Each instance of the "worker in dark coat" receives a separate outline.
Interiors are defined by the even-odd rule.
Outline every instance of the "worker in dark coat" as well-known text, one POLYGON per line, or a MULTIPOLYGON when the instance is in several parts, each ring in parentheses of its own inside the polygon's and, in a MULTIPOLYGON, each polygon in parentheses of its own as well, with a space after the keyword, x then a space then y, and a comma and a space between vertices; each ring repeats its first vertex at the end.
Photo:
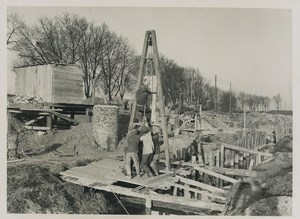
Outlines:
POLYGON ((128 178, 132 179, 131 163, 131 161, 132 159, 136 170, 137 176, 140 177, 140 165, 138 155, 139 150, 140 134, 139 136, 138 131, 135 127, 135 125, 132 125, 129 127, 129 131, 127 137, 127 143, 126 160, 126 166, 127 174, 128 178))
POLYGON ((141 118, 146 117, 148 124, 150 124, 151 114, 151 110, 147 104, 148 100, 148 98, 151 93, 146 85, 142 84, 138 90, 137 89, 136 95, 136 99, 137 109, 139 113, 141 118))

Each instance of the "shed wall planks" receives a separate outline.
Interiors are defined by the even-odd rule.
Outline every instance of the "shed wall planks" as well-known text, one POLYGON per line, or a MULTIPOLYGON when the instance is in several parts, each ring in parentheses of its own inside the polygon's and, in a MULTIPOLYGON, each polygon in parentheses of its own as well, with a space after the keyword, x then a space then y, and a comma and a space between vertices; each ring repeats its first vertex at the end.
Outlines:
POLYGON ((41 97, 44 101, 54 103, 82 103, 83 91, 82 72, 79 66, 73 65, 69 65, 65 66, 61 65, 47 64, 49 65, 43 65, 18 68, 15 69, 16 75, 16 94, 21 95, 26 95, 30 97, 41 97))
POLYGON ((80 68, 76 66, 58 66, 54 68, 53 77, 53 98, 55 103, 82 103, 82 72, 80 68))
POLYGON ((17 68, 15 69, 16 75, 16 94, 21 95, 26 95, 32 97, 41 97, 44 101, 48 102, 52 102, 53 101, 52 96, 52 79, 53 69, 51 65, 49 64, 50 65, 30 66, 31 67, 17 68))

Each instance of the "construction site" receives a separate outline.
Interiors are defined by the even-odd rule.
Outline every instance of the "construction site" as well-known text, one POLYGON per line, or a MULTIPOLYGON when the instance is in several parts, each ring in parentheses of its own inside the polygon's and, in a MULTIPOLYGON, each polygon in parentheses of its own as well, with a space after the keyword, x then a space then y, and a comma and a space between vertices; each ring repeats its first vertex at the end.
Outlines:
POLYGON ((91 98, 84 99, 84 80, 82 68, 75 64, 60 64, 54 63, 16 67, 16 94, 7 96, 7 214, 71 214, 140 215, 259 216, 292 216, 293 183, 293 115, 291 110, 232 110, 230 95, 229 112, 220 111, 215 100, 213 109, 209 109, 198 100, 189 106, 182 104, 176 105, 166 101, 166 84, 162 80, 164 72, 161 67, 157 38, 155 30, 147 30, 145 34, 138 66, 137 76, 131 99, 114 101, 97 98, 93 89, 91 98), (148 133, 151 138, 152 146, 151 153, 146 152, 148 133))

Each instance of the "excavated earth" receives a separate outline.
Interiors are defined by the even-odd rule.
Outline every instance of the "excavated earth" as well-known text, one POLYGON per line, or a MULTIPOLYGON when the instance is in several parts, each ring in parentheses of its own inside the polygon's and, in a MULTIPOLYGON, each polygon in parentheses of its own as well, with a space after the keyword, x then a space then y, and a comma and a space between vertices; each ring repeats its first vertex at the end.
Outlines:
POLYGON ((292 160, 293 156, 292 149, 292 137, 287 137, 277 143, 278 144, 271 148, 273 154, 274 152, 274 159, 269 162, 263 163, 259 166, 255 166, 254 170, 258 172, 257 177, 251 178, 243 182, 236 184, 232 191, 232 198, 227 215, 238 215, 261 216, 292 216, 292 196, 293 192, 292 187, 292 160))
MULTIPOLYGON (((124 210, 112 194, 89 189, 62 181, 59 176, 60 172, 73 167, 87 164, 105 158, 121 159, 123 152, 121 145, 114 151, 104 151, 100 149, 94 141, 91 135, 91 123, 87 122, 83 122, 78 125, 68 130, 56 130, 46 133, 41 133, 29 131, 23 131, 19 138, 19 153, 24 161, 7 164, 7 213, 33 213, 88 214, 125 214, 124 210)), ((287 215, 291 215, 292 189, 292 139, 288 137, 278 142, 278 144, 269 148, 274 155, 274 159, 255 168, 254 170, 258 171, 258 176, 247 181, 237 184, 232 191, 230 204, 226 215, 265 215, 263 216, 287 215)), ((129 119, 129 114, 121 114, 119 121, 120 126, 119 139, 126 135, 129 119)), ((16 126, 21 125, 16 122, 16 126)))
MULTIPOLYGON (((20 162, 9 162, 7 166, 7 213, 23 213, 83 214, 125 214, 124 210, 112 194, 87 188, 62 181, 59 175, 60 172, 73 167, 86 165, 92 162, 107 158, 120 159, 123 155, 123 150, 120 146, 114 151, 104 151, 98 147, 93 138, 91 133, 92 125, 88 122, 84 122, 67 130, 55 130, 45 133, 23 130, 19 136, 18 142, 19 142, 18 152, 20 157, 20 162)), ((127 132, 129 117, 127 114, 121 114, 119 120, 120 124, 119 139, 121 139, 127 132)), ((14 127, 21 127, 20 121, 13 119, 14 127)))

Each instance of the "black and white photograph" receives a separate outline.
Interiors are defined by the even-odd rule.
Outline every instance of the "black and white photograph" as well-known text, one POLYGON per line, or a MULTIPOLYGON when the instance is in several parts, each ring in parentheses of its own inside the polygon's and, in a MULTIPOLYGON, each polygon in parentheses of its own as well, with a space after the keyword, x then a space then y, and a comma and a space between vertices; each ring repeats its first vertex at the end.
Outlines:
POLYGON ((293 173, 294 121, 293 81, 296 77, 293 65, 293 11, 288 8, 219 7, 131 6, 37 6, 25 5, 9 5, 5 8, 6 16, 5 42, 6 71, 1 73, 6 75, 5 99, 1 103, 5 131, 6 145, 2 145, 6 188, 5 203, 3 207, 8 215, 117 215, 121 216, 140 215, 163 216, 168 215, 221 216, 293 216, 295 177, 293 173))

